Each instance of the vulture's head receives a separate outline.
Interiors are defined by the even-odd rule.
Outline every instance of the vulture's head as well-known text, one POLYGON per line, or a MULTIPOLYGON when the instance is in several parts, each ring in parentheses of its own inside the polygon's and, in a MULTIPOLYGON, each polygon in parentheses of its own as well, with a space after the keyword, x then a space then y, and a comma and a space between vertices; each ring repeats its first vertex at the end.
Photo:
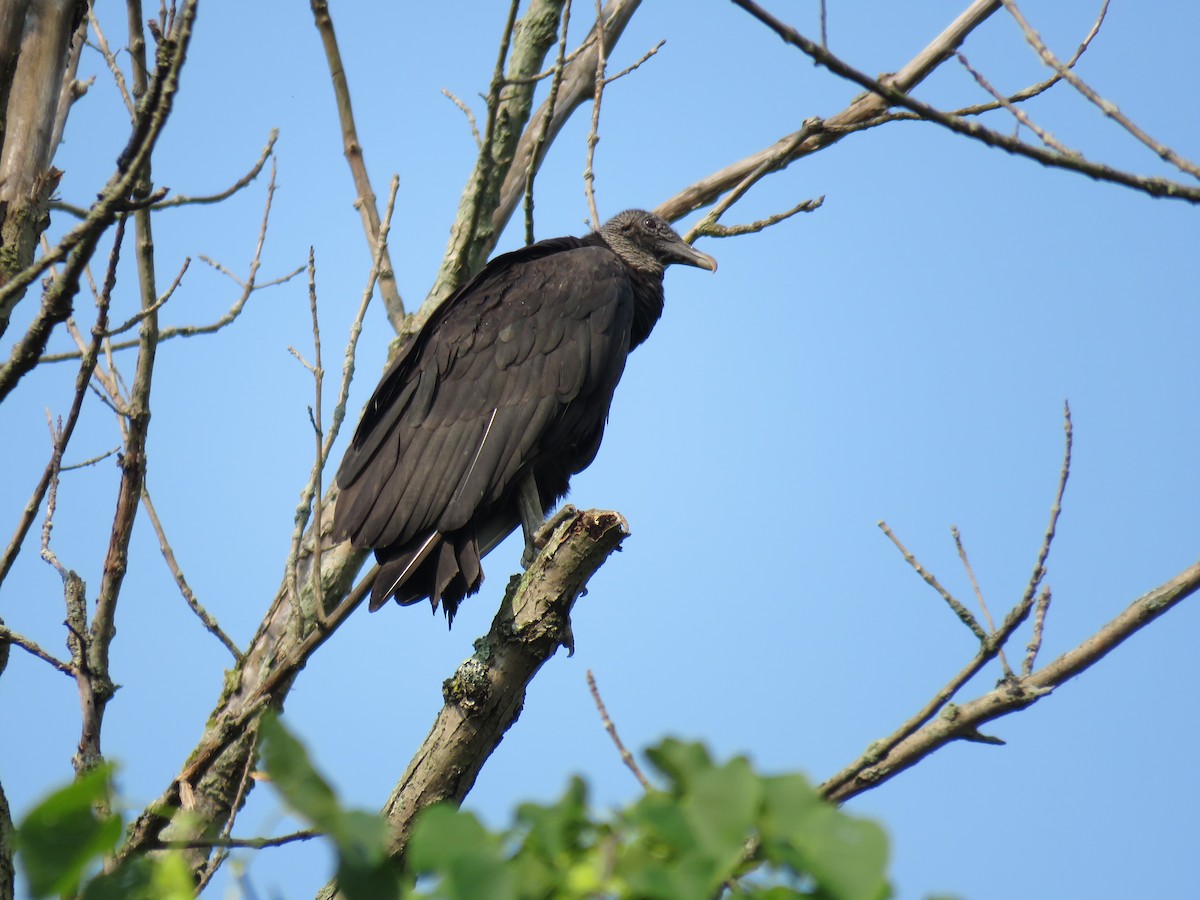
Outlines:
POLYGON ((654 213, 634 209, 624 211, 611 219, 601 227, 600 234, 608 246, 630 267, 660 275, 667 266, 675 263, 699 267, 715 272, 718 264, 714 258, 695 249, 681 238, 666 221, 654 213))

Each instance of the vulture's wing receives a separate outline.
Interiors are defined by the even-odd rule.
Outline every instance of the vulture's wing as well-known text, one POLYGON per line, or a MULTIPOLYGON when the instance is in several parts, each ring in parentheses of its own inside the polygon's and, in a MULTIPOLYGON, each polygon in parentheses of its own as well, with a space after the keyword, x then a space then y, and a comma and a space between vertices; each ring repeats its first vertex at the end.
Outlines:
POLYGON ((401 545, 435 531, 444 534, 467 525, 477 512, 512 492, 519 478, 546 455, 573 450, 573 442, 592 443, 599 435, 570 433, 581 421, 602 423, 628 352, 634 293, 622 262, 606 248, 568 239, 548 242, 498 257, 444 306, 394 362, 375 391, 336 477, 341 491, 335 510, 334 540, 350 539, 360 549, 401 545), (579 406, 598 405, 599 418, 579 416, 579 406))

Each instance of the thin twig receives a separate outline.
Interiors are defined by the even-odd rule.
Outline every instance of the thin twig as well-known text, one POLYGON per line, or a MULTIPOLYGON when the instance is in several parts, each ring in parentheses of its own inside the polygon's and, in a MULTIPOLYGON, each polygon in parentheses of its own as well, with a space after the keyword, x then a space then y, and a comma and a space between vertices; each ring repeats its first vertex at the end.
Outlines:
POLYGON ((925 582, 935 589, 957 616, 972 632, 982 642, 987 642, 988 636, 975 618, 964 605, 950 594, 921 564, 905 547, 884 521, 880 520, 877 525, 892 542, 902 554, 904 559, 925 582))
POLYGON ((662 39, 635 62, 613 75, 608 76, 604 80, 606 86, 626 76, 634 71, 658 53, 661 48, 665 45, 666 40, 662 39))
POLYGON ((136 111, 135 103, 129 92, 123 72, 117 62, 115 56, 111 51, 93 8, 90 4, 87 11, 90 26, 95 36, 95 48, 100 52, 112 74, 114 82, 132 120, 136 117, 136 111))
POLYGON ((319 627, 328 628, 324 607, 321 601, 322 588, 321 567, 322 532, 322 474, 326 460, 323 439, 322 395, 323 391, 323 374, 315 276, 315 250, 310 246, 309 259, 309 295, 312 323, 315 360, 313 373, 315 398, 311 417, 314 429, 315 447, 313 505, 313 530, 314 536, 312 562, 312 578, 315 614, 319 627))
MULTIPOLYGON (((326 57, 335 98, 345 157, 350 170, 357 195, 355 203, 361 215, 368 247, 374 248, 379 241, 380 221, 376 197, 368 174, 363 150, 356 128, 348 84, 327 0, 310 0, 310 6, 326 57)), ((379 279, 379 289, 390 323, 398 329, 405 317, 404 305, 396 284, 390 257, 386 248, 383 255, 384 263, 379 279)))
POLYGON ((34 656, 46 662, 59 671, 72 678, 77 674, 71 665, 60 660, 42 648, 36 642, 13 630, 4 625, 0 624, 0 640, 19 647, 34 656))
POLYGON ((240 848, 255 849, 272 848, 325 836, 323 832, 312 830, 305 830, 271 838, 235 838, 223 836, 204 840, 161 841, 159 845, 162 849, 206 849, 215 848, 236 849, 240 848))
MULTIPOLYGON (((968 576, 971 586, 988 627, 988 632, 994 632, 995 625, 967 555, 957 526, 951 525, 952 536, 960 559, 968 576)), ((997 654, 1004 673, 1006 677, 1012 677, 1012 671, 1007 662, 1003 649, 997 654)))
POLYGON ((178 563, 147 488, 143 482, 141 497, 141 501, 159 542, 160 550, 183 598, 191 610, 201 621, 206 629, 224 645, 234 657, 235 662, 240 664, 244 656, 235 643, 220 626, 216 620, 196 598, 178 563))
POLYGON ((248 172, 226 189, 214 194, 190 196, 190 195, 177 194, 170 198, 154 203, 150 209, 157 210, 186 205, 206 205, 222 202, 253 183, 262 171, 268 158, 273 155, 273 148, 279 137, 279 130, 273 128, 269 134, 268 141, 261 151, 260 156, 248 172))
POLYGON ((473 112, 466 103, 446 88, 442 88, 440 92, 450 100, 457 107, 462 111, 466 118, 476 145, 477 150, 482 146, 482 140, 477 127, 473 112))
MULTIPOLYGON (((514 77, 506 74, 505 81, 506 85, 527 85, 539 83, 554 74, 557 62, 554 65, 534 75, 522 77, 514 77)), ((590 47, 596 40, 596 34, 591 32, 580 45, 566 55, 565 62, 569 64, 590 47)))
MULTIPOLYGON (((228 816, 217 839, 224 840, 230 839, 237 815, 244 803, 245 796, 252 781, 257 760, 253 746, 245 761, 241 778, 228 816)), ((196 890, 197 895, 201 893, 229 855, 229 846, 216 847, 216 852, 208 859, 203 870, 197 879, 196 890)), ((252 737, 252 741, 256 746, 259 735, 256 731, 252 737)))
POLYGON ((120 447, 114 447, 104 453, 79 462, 68 465, 63 465, 59 467, 59 473, 90 467, 116 454, 120 451, 120 447))
POLYGON ((600 0, 595 0, 597 23, 596 29, 598 50, 596 63, 593 100, 590 126, 586 142, 587 149, 584 173, 584 191, 587 201, 593 230, 599 230, 600 220, 595 197, 594 176, 594 160, 595 148, 599 140, 599 121, 605 83, 605 73, 607 61, 607 49, 605 43, 605 34, 602 22, 602 10, 600 0))
POLYGON ((1021 28, 1027 40, 1047 66, 1053 69, 1090 102, 1102 111, 1104 115, 1115 121, 1136 139, 1154 152, 1159 157, 1187 174, 1200 178, 1200 166, 1183 158, 1170 148, 1154 139, 1120 111, 1115 104, 1101 96, 1052 53, 1021 12, 1014 0, 1000 0, 1021 28))
POLYGON ((1037 591, 1046 573, 1045 565, 1056 530, 1057 522, 1061 513, 1063 496, 1069 476, 1073 443, 1073 426, 1068 402, 1064 401, 1064 426, 1065 438, 1064 457, 1054 501, 1051 510, 1049 523, 1036 559, 1034 569, 1022 599, 1023 603, 1030 602, 1037 591))
POLYGON ((571 0, 567 0, 563 8, 557 54, 548 98, 542 109, 533 151, 529 156, 525 176, 524 208, 525 212, 525 245, 534 243, 534 207, 533 186, 538 163, 544 150, 550 122, 553 118, 559 89, 561 85, 566 55, 566 45, 571 9, 571 0))
MULTIPOLYGON (((356 348, 363 324, 383 263, 383 250, 386 246, 397 197, 399 182, 398 176, 393 175, 371 269, 360 302, 359 308, 352 323, 344 357, 341 385, 328 430, 324 436, 324 442, 318 444, 317 456, 294 514, 294 523, 289 552, 285 567, 288 597, 300 621, 304 621, 304 611, 300 599, 300 559, 304 536, 310 515, 315 513, 319 506, 321 471, 330 454, 345 417, 350 388, 355 369, 356 348)), ((314 605, 322 607, 320 613, 313 613, 324 632, 333 628, 333 616, 326 614, 322 600, 324 593, 320 582, 315 582, 314 605)), ((322 536, 319 529, 313 528, 313 566, 317 565, 320 558, 322 536)), ((315 296, 315 283, 311 283, 313 293, 309 297, 315 296)))
POLYGON ((1035 608, 1032 637, 1026 649, 1027 653, 1022 668, 1022 676, 1029 676, 1032 672, 1042 644, 1045 620, 1051 600, 1051 592, 1049 588, 1043 588, 1035 608))
MULTIPOLYGON (((736 233, 736 229, 718 225, 719 218, 755 184, 768 174, 784 167, 799 147, 812 136, 825 130, 825 123, 816 116, 805 120, 801 129, 779 144, 776 149, 740 180, 684 237, 690 243, 702 235, 725 236, 736 233)), ((814 201, 805 201, 789 212, 780 216, 779 221, 802 210, 814 201)), ((820 202, 809 208, 816 208, 820 202)))
MULTIPOLYGON (((854 68, 774 17, 751 0, 731 0, 776 33, 781 39, 797 48, 834 74, 858 84, 890 105, 899 105, 917 114, 920 118, 981 142, 1056 168, 1062 168, 1137 190, 1151 196, 1181 199, 1194 204, 1200 203, 1200 188, 1163 178, 1142 176, 1033 145, 984 127, 978 123, 942 111, 913 97, 900 87, 905 80, 896 78, 876 79, 854 68)), ((706 185, 697 185, 685 192, 685 196, 672 201, 672 211, 682 203, 689 203, 704 195, 706 185)), ((1157 152, 1187 171, 1189 166, 1165 148, 1153 143, 1157 152)), ((1113 115, 1117 111, 1110 103, 1105 112, 1113 115)), ((982 7, 988 15, 993 8, 989 2, 982 7)), ((1063 77, 1070 81, 1074 77, 1062 71, 1063 77)))
MULTIPOLYGON (((276 185, 276 165, 272 157, 272 167, 263 214, 253 256, 246 279, 240 278, 225 266, 203 255, 198 258, 239 285, 241 292, 224 315, 208 325, 190 325, 161 328, 158 335, 158 343, 178 337, 188 337, 212 334, 231 324, 241 315, 251 295, 260 290, 288 282, 305 269, 301 266, 281 277, 261 283, 257 282, 257 274, 260 267, 276 185)), ((79 358, 79 351, 41 356, 39 362, 46 363, 64 361, 79 358)), ((111 343, 107 348, 110 352, 133 348, 139 344, 136 340, 111 343)), ((157 302, 143 312, 142 317, 163 304, 157 302)), ((169 297, 174 287, 163 296, 169 297)))
POLYGON ((76 375, 74 396, 59 436, 55 443, 50 459, 23 512, 15 533, 0 559, 0 585, 4 581, 18 554, 53 479, 60 469, 62 457, 74 431, 91 378, 97 367, 99 349, 108 324, 108 313, 125 231, 125 216, 120 216, 117 221, 103 290, 99 293, 97 303, 97 318, 92 331, 92 339, 81 355, 82 359, 76 375))
POLYGON ((717 238, 740 236, 760 232, 802 212, 813 212, 824 204, 825 197, 822 195, 814 199, 806 199, 790 209, 749 223, 731 226, 708 222, 707 217, 696 225, 688 234, 689 241, 699 236, 706 236, 717 238))
MULTIPOLYGON (((44 517, 41 538, 40 557, 57 571, 64 581, 69 574, 50 547, 54 516, 56 509, 60 470, 56 465, 50 480, 46 498, 46 512, 44 517)), ((62 419, 60 415, 56 426, 47 409, 46 415, 50 433, 52 448, 56 449, 61 443, 63 431, 62 419)), ((61 456, 52 450, 52 459, 61 456)))
POLYGON ((1044 144, 1056 151, 1067 156, 1082 156, 1079 152, 1065 146, 1048 131, 1035 124, 1024 110, 1009 100, 993 87, 983 75, 971 66, 967 58, 963 53, 959 52, 956 56, 959 62, 973 77, 979 86, 994 97, 997 104, 1006 110, 1021 124, 1033 131, 1044 144))
MULTIPOLYGON (((176 277, 166 291, 158 298, 154 304, 140 311, 120 325, 111 329, 106 333, 105 337, 111 337, 130 330, 141 322, 146 316, 159 310, 171 297, 180 284, 183 277, 190 265, 191 257, 186 257, 176 277)), ((44 357, 42 361, 50 361, 44 357)), ((131 347, 134 342, 130 342, 131 347)))
POLYGON ((592 671, 588 669, 586 673, 587 682, 595 705, 600 715, 603 726, 616 747, 622 761, 631 771, 645 791, 650 791, 654 788, 640 768, 636 760, 622 742, 602 700, 592 671))
POLYGON ((361 333, 364 320, 374 289, 374 285, 383 262, 383 249, 386 245, 397 197, 399 180, 397 175, 393 175, 390 185, 388 200, 386 205, 372 267, 360 301, 360 305, 351 326, 344 355, 342 379, 323 450, 324 457, 328 457, 345 417, 350 388, 355 369, 356 346, 361 333))

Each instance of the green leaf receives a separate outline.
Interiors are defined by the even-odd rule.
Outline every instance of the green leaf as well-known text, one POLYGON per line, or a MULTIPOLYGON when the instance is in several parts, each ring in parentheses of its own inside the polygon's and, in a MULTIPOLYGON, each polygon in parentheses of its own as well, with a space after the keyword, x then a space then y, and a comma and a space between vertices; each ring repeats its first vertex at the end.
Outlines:
POLYGON ((888 855, 887 838, 882 828, 874 822, 850 816, 824 801, 801 775, 790 775, 764 779, 765 797, 761 828, 761 853, 765 859, 811 875, 825 895, 836 900, 879 900, 891 894, 885 872, 888 855))
POLYGON ((692 787, 683 804, 693 832, 707 853, 716 860, 726 861, 729 874, 744 853, 746 841, 752 835, 764 794, 763 784, 744 758, 735 758, 723 766, 689 774, 692 787))
POLYGON ((32 896, 37 897, 76 893, 85 871, 115 849, 122 832, 120 817, 109 815, 97 816, 96 804, 102 802, 107 805, 110 795, 111 766, 103 765, 89 771, 73 783, 52 793, 27 814, 15 833, 18 856, 32 896))
POLYGON ((260 747, 264 767, 275 787, 290 807, 318 830, 326 833, 336 845, 338 864, 335 877, 342 894, 349 900, 389 900, 400 896, 400 874, 388 856, 386 826, 378 815, 343 809, 331 787, 312 764, 303 745, 290 734, 274 714, 263 716, 260 733, 260 747))
POLYGON ((437 876, 439 889, 435 896, 459 900, 508 900, 517 896, 511 872, 506 865, 498 839, 487 832, 474 815, 448 804, 438 804, 423 811, 416 820, 408 847, 407 863, 415 874, 437 876))
POLYGON ((137 857, 129 860, 114 871, 97 876, 86 886, 81 900, 192 900, 195 895, 195 886, 186 862, 181 853, 173 851, 151 857, 137 857))
POLYGON ((268 712, 263 717, 260 727, 259 747, 264 767, 276 789, 291 808, 319 830, 332 834, 338 825, 341 810, 333 790, 312 764, 303 745, 286 730, 275 714, 268 712))
POLYGON ((669 780, 671 792, 677 795, 690 791, 693 774, 712 768, 713 762, 706 748, 698 742, 684 742, 674 738, 667 738, 656 746, 649 748, 645 751, 647 757, 655 768, 669 780))

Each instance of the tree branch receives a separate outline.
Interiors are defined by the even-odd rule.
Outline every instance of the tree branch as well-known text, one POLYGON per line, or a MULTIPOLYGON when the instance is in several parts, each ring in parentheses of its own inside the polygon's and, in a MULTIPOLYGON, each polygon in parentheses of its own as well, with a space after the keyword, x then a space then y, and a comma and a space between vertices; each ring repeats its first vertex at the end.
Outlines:
POLYGON ((175 28, 159 47, 155 74, 140 104, 140 113, 124 150, 118 160, 117 168, 84 221, 65 236, 56 246, 12 277, 0 290, 0 309, 15 302, 14 298, 51 266, 66 261, 43 294, 41 307, 26 333, 14 346, 7 362, 0 366, 0 400, 4 399, 26 373, 37 364, 53 329, 70 315, 73 297, 78 290, 80 277, 101 235, 122 211, 160 135, 172 108, 195 19, 197 0, 185 0, 175 20, 175 28))
MULTIPOLYGON (((1191 203, 1200 203, 1200 189, 1164 178, 1141 176, 1089 161, 1080 156, 1032 145, 984 127, 977 122, 939 110, 907 94, 911 88, 894 75, 879 81, 852 67, 768 13, 751 0, 731 0, 774 31, 785 42, 798 48, 817 63, 837 75, 860 85, 888 105, 901 106, 917 114, 922 119, 936 123, 952 131, 1014 154, 1024 156, 1051 167, 1067 169, 1096 179, 1126 186, 1155 197, 1182 199, 1191 203)), ((1179 167, 1189 171, 1170 150, 1151 143, 1158 153, 1179 167)), ((1063 66, 1059 73, 1069 80, 1075 77, 1063 66)), ((998 4, 988 2, 988 15, 998 4)))
MULTIPOLYGON (((337 107, 344 152, 358 196, 354 204, 361 214, 368 245, 373 250, 379 241, 380 221, 376 197, 367 172, 363 150, 358 138, 348 85, 327 0, 311 0, 310 4, 316 27, 320 35, 329 69, 337 107)), ((385 247, 383 253, 383 268, 378 279, 379 290, 390 322, 398 330, 402 326, 406 313, 397 286, 389 253, 385 247)))
MULTIPOLYGON (((572 511, 553 531, 546 545, 525 573, 513 577, 488 634, 475 642, 476 651, 443 685, 445 705, 382 810, 392 829, 390 852, 398 860, 403 858, 414 819, 421 810, 440 801, 461 802, 474 783, 482 766, 521 712, 528 684, 561 645, 573 649, 569 612, 591 576, 628 535, 627 523, 619 513, 598 510, 572 511)), ((332 883, 317 895, 324 900, 339 895, 332 883)))
MULTIPOLYGON (((769 146, 713 173, 685 188, 657 207, 656 212, 672 223, 691 212, 709 205, 724 193, 738 185, 766 163, 771 171, 782 169, 798 159, 816 152, 842 139, 845 135, 874 123, 887 112, 888 104, 879 94, 867 93, 857 97, 842 111, 824 120, 812 118, 805 121, 801 130, 781 138, 769 146)), ((919 84, 955 51, 972 31, 1000 8, 1000 0, 975 0, 947 28, 889 79, 889 83, 904 91, 910 91, 919 84)))
POLYGON ((832 779, 820 787, 822 794, 832 802, 841 803, 888 780, 954 740, 976 738, 980 727, 1000 717, 1029 707, 1061 685, 1085 671, 1138 631, 1200 589, 1200 566, 1200 562, 1134 601, 1128 608, 1093 635, 1040 670, 1012 681, 1005 681, 996 688, 969 702, 946 707, 942 714, 924 725, 846 780, 832 779))

